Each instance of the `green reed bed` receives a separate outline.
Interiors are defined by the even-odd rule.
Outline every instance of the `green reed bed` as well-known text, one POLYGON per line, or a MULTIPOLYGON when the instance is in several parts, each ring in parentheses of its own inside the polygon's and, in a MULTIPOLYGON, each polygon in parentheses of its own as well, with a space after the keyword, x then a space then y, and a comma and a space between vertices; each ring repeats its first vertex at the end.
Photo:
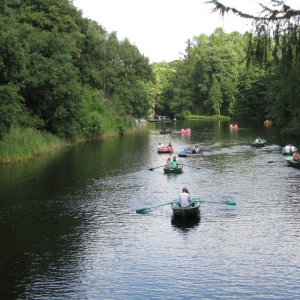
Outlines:
POLYGON ((54 136, 52 134, 41 132, 35 129, 29 128, 13 128, 8 135, 7 133, 0 142, 0 163, 10 163, 30 159, 36 156, 50 152, 59 147, 65 146, 67 144, 65 142, 54 136))

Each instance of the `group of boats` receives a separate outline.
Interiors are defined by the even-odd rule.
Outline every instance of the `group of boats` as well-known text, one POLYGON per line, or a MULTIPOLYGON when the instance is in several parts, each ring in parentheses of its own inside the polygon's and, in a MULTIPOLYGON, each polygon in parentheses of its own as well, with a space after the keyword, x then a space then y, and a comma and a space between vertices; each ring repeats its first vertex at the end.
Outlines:
MULTIPOLYGON (((201 203, 200 199, 192 199, 190 206, 186 207, 180 207, 180 200, 174 200, 173 202, 169 203, 173 212, 173 216, 181 219, 185 219, 194 217, 198 215, 200 211, 200 207, 201 203)), ((175 157, 173 157, 173 163, 171 160, 169 165, 167 164, 163 166, 164 174, 180 174, 183 172, 183 168, 184 164, 183 161, 179 160, 175 157)), ((197 146, 193 147, 188 147, 179 153, 177 157, 199 156, 203 154, 203 151, 197 146)), ((171 143, 170 142, 169 146, 164 146, 158 149, 158 153, 173 153, 174 151, 173 147, 170 147, 171 143)), ((190 129, 187 131, 191 132, 190 129)), ((136 212, 141 212, 140 210, 136 212)))
MULTIPOLYGON (((233 129, 237 129, 238 128, 238 124, 236 123, 232 123, 234 124, 230 124, 229 127, 229 128, 233 129)), ((264 125, 272 125, 272 120, 266 120, 265 122, 264 120, 264 125)))
MULTIPOLYGON (((293 144, 289 144, 282 148, 282 153, 288 165, 296 168, 300 168, 300 154, 298 153, 298 149, 293 144)), ((252 144, 251 142, 251 147, 253 147, 260 148, 265 146, 266 144, 266 140, 258 137, 252 144)))
MULTIPOLYGON (((174 156, 172 160, 176 162, 172 164, 172 161, 170 161, 170 165, 168 167, 168 164, 164 165, 164 173, 167 174, 181 174, 183 171, 183 167, 184 165, 182 161, 180 161, 175 157, 174 156)), ((202 149, 200 149, 197 145, 193 148, 194 147, 188 147, 182 151, 178 153, 178 157, 197 157, 202 155, 203 153, 202 149)), ((174 153, 174 149, 172 146, 171 141, 168 146, 166 146, 161 143, 159 143, 157 152, 159 153, 157 154, 162 154, 166 153, 170 154, 174 153)))
MULTIPOLYGON (((159 129, 159 133, 162 134, 167 134, 172 133, 172 132, 171 128, 167 127, 163 127, 163 129, 162 127, 160 131, 159 129)), ((189 128, 185 129, 181 129, 181 133, 184 134, 191 134, 191 129, 189 128)))

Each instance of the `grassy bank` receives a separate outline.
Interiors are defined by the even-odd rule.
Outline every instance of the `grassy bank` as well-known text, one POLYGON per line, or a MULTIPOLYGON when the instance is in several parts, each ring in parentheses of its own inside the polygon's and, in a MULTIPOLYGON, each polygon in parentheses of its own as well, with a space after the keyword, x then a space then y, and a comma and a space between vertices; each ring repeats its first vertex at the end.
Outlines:
POLYGON ((210 116, 200 115, 188 115, 190 116, 186 116, 185 119, 194 120, 218 120, 229 121, 232 119, 228 116, 224 116, 214 115, 210 116))
MULTIPOLYGON (((42 132, 38 130, 31 128, 12 128, 10 133, 6 134, 0 142, 0 164, 13 163, 24 161, 43 155, 50 153, 64 147, 73 145, 84 140, 80 139, 71 143, 59 138, 53 134, 42 132)), ((92 139, 105 139, 118 136, 121 134, 118 130, 122 132, 129 132, 135 129, 135 126, 130 126, 126 130, 123 128, 106 128, 106 132, 102 133, 100 136, 91 138, 92 139)))
POLYGON ((41 132, 35 129, 29 128, 13 128, 9 134, 4 135, 3 139, 0 142, 0 163, 12 163, 26 160, 31 159, 37 156, 51 152, 58 148, 65 147, 68 143, 51 134, 41 132))

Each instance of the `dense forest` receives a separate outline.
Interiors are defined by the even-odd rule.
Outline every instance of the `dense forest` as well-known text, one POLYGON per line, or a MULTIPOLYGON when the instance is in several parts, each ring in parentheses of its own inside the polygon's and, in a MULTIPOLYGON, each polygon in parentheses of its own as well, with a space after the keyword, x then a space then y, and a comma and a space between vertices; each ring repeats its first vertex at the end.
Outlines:
MULTIPOLYGON (((108 132, 123 133, 133 124, 133 118, 154 117, 156 113, 178 118, 185 118, 191 114, 204 115, 223 115, 235 118, 270 118, 281 128, 283 133, 298 134, 300 127, 299 121, 300 83, 300 45, 299 28, 297 22, 291 22, 288 28, 277 23, 277 31, 274 36, 265 30, 242 34, 237 32, 225 33, 222 28, 218 28, 209 36, 201 34, 187 41, 184 56, 176 61, 149 63, 149 59, 140 53, 139 49, 127 39, 119 40, 116 32, 107 32, 104 27, 92 20, 82 17, 82 12, 74 7, 71 0, 46 1, 42 0, 9 0, 0 3, 0 140, 16 128, 29 128, 48 133, 68 141, 98 137, 108 132)), ((217 1, 212 1, 222 13, 229 10, 217 1)), ((284 20, 290 20, 285 15, 284 20)))

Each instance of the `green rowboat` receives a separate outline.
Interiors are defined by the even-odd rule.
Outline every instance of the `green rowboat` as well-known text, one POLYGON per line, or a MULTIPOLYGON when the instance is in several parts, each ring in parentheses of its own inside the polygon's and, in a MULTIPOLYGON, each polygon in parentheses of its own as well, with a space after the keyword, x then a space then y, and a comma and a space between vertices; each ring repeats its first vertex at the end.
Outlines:
POLYGON ((183 171, 183 163, 182 161, 178 161, 177 163, 177 167, 173 168, 174 167, 168 168, 166 164, 164 167, 164 174, 181 174, 183 171))
POLYGON ((285 155, 285 158, 289 166, 296 168, 300 168, 300 161, 296 161, 292 158, 294 157, 290 155, 285 155))
POLYGON ((170 130, 160 130, 159 133, 162 134, 169 134, 173 132, 170 130))
MULTIPOLYGON (((187 207, 180 207, 178 201, 174 201, 171 205, 171 207, 173 211, 174 216, 182 218, 188 218, 196 215, 200 212, 200 208, 201 202, 199 201, 194 202, 191 206, 187 207)), ((200 199, 195 199, 198 200, 200 199)))
POLYGON ((251 147, 256 147, 257 148, 264 147, 266 143, 266 140, 262 139, 261 138, 260 143, 253 142, 251 145, 251 147))

